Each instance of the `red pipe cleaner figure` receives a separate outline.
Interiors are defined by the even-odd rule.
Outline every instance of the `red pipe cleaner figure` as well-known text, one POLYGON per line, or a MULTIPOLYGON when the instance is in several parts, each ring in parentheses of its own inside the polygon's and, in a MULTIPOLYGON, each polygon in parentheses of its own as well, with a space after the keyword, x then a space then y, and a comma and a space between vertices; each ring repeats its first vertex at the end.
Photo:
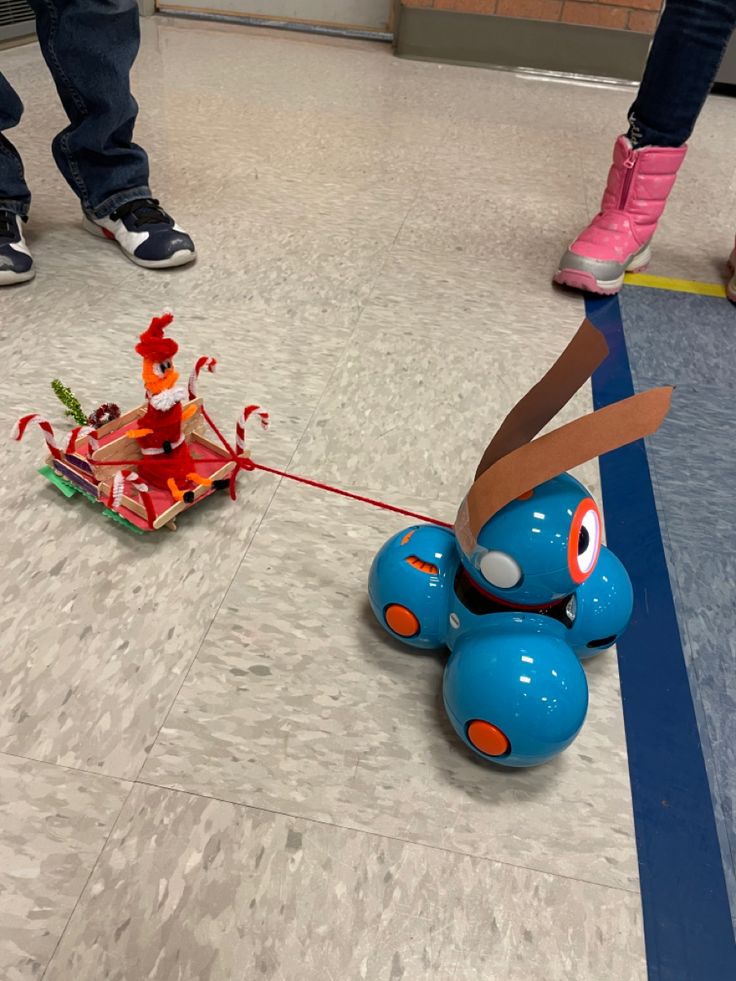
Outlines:
POLYGON ((179 377, 172 360, 178 349, 178 344, 171 338, 164 336, 164 330, 173 321, 173 314, 167 313, 162 316, 153 318, 147 330, 141 336, 135 350, 143 357, 142 377, 146 388, 147 409, 139 421, 139 428, 128 431, 127 436, 138 441, 143 456, 137 467, 140 480, 155 487, 168 488, 175 500, 190 503, 194 498, 192 485, 212 486, 211 480, 198 474, 183 432, 183 423, 197 411, 194 404, 183 406, 188 400, 187 387, 178 384, 179 377))

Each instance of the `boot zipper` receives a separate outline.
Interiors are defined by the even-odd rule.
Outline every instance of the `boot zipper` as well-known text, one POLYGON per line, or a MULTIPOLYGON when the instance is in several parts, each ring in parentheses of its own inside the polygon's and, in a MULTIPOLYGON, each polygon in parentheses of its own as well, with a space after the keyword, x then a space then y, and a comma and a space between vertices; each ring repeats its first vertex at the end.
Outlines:
POLYGON ((637 158, 636 152, 632 150, 627 157, 623 164, 626 171, 623 182, 619 202, 619 210, 625 210, 625 207, 633 177, 637 158))

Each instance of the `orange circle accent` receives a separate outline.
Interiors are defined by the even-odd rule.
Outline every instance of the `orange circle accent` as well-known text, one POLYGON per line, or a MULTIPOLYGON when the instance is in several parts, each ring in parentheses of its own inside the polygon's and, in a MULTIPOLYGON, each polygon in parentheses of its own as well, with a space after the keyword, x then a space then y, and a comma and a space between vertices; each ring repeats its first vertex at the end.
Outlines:
POLYGON ((418 619, 407 607, 395 604, 388 607, 385 612, 385 618, 388 625, 392 631, 402 637, 409 638, 416 636, 420 630, 420 624, 418 619))
POLYGON ((599 510, 594 500, 586 496, 578 505, 572 519, 571 528, 568 543, 568 569, 574 582, 579 585, 589 578, 597 563, 600 552, 602 533, 602 523, 599 510), (597 516, 599 531, 595 558, 588 571, 584 572, 580 569, 577 550, 578 546, 578 540, 584 517, 591 509, 597 516))
POLYGON ((482 720, 475 720, 468 727, 467 736, 474 747, 489 756, 501 756, 508 752, 510 748, 509 740, 501 730, 492 724, 482 720))
POLYGON ((528 500, 532 498, 534 494, 534 489, 527 491, 520 495, 516 500, 523 501, 528 500))

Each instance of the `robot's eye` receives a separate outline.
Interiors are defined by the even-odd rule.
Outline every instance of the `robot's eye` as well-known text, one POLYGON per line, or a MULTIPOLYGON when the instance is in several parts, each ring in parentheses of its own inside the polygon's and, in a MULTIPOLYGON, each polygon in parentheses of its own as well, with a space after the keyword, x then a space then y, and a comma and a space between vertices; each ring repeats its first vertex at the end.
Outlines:
POLYGON ((488 583, 499 589, 510 589, 518 585, 522 578, 522 570, 516 561, 509 554, 499 551, 489 551, 484 554, 480 560, 479 566, 482 574, 488 583))
POLYGON ((578 506, 573 517, 568 547, 568 565, 573 581, 579 584, 586 580, 593 570, 598 559, 601 545, 601 521, 597 506, 591 498, 585 498, 578 506))

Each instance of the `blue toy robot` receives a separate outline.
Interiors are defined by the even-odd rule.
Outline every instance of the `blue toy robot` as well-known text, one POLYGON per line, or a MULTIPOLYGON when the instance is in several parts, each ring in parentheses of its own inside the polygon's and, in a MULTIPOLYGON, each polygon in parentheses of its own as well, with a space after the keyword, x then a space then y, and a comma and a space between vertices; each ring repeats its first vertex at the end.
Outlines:
POLYGON ((672 389, 656 389, 586 416, 537 439, 533 438, 590 376, 608 352, 604 339, 587 320, 561 357, 537 386, 513 409, 489 445, 453 529, 423 524, 397 533, 378 552, 370 572, 369 593, 374 614, 387 631, 415 649, 449 648, 451 653, 444 672, 443 691, 446 712, 458 736, 477 754, 506 766, 521 767, 542 763, 563 751, 575 738, 585 719, 589 692, 581 661, 610 648, 625 629, 632 613, 633 597, 629 575, 614 554, 602 544, 602 524, 598 507, 584 486, 564 470, 655 431, 667 413, 672 389))

